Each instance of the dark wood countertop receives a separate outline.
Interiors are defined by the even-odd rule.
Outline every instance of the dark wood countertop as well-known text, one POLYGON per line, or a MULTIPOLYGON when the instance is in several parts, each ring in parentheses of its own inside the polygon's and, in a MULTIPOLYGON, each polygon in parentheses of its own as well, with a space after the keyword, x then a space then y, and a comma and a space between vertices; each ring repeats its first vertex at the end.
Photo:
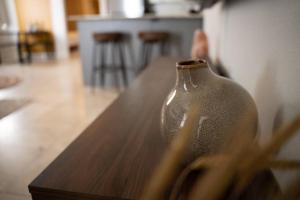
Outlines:
POLYGON ((49 200, 106 199, 138 199, 142 192, 145 185, 150 178, 155 167, 159 162, 165 147, 160 134, 160 112, 163 101, 175 82, 175 63, 178 59, 170 58, 161 58, 148 67, 118 99, 108 108, 72 143, 29 185, 29 190, 34 200, 49 200))

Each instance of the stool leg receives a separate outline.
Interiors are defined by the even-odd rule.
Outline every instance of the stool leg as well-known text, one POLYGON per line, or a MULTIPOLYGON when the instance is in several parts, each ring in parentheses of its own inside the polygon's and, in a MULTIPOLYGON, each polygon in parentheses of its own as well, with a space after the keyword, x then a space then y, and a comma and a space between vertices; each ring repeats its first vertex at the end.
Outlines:
POLYGON ((146 66, 147 64, 148 57, 149 43, 143 43, 142 59, 141 68, 142 71, 146 66))
POLYGON ((49 42, 47 42, 43 45, 45 45, 45 50, 47 53, 47 57, 49 60, 54 58, 54 56, 52 52, 51 51, 51 43, 49 42))
POLYGON ((30 63, 32 62, 32 57, 31 46, 28 44, 25 45, 25 46, 27 53, 27 62, 30 63))
POLYGON ((107 47, 105 43, 104 42, 101 46, 101 60, 100 73, 100 77, 101 85, 104 86, 105 80, 106 62, 105 63, 106 57, 106 52, 107 48, 105 47, 107 47))
POLYGON ((147 50, 146 54, 145 63, 144 67, 145 67, 149 64, 149 60, 151 60, 152 52, 152 48, 153 44, 152 43, 148 43, 147 46, 147 50))
POLYGON ((91 73, 91 86, 94 87, 95 87, 96 81, 96 75, 95 71, 96 72, 98 68, 97 64, 98 58, 97 60, 98 55, 97 57, 98 52, 97 51, 98 47, 97 49, 97 44, 94 44, 93 48, 93 52, 92 63, 93 63, 91 73))
POLYGON ((118 47, 116 42, 112 42, 111 48, 111 52, 112 66, 114 76, 116 85, 118 87, 120 86, 119 81, 118 73, 114 70, 118 68, 118 62, 117 64, 116 60, 118 57, 118 47))
POLYGON ((141 48, 140 53, 141 51, 140 56, 140 66, 139 71, 140 71, 144 68, 145 58, 146 44, 143 42, 142 41, 141 48))
POLYGON ((18 42, 17 45, 17 50, 19 63, 23 64, 21 63, 25 62, 23 60, 22 51, 22 47, 21 43, 18 42))
POLYGON ((119 54, 120 60, 120 66, 122 73, 124 84, 126 86, 128 85, 127 74, 126 70, 124 57, 123 53, 123 49, 121 43, 118 43, 119 54))
POLYGON ((163 57, 164 56, 166 52, 165 51, 165 43, 163 40, 160 44, 160 53, 163 57))

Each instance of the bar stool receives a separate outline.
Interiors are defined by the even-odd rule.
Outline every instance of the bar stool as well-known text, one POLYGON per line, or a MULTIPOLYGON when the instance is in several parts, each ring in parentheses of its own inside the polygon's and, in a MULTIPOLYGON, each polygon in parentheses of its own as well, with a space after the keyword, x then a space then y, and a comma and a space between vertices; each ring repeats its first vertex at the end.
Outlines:
POLYGON ((121 70, 124 84, 126 87, 128 83, 124 57, 122 45, 123 35, 122 33, 114 32, 98 32, 93 34, 94 43, 93 56, 93 64, 91 78, 91 85, 94 87, 96 83, 96 78, 98 70, 100 73, 100 82, 103 87, 105 83, 105 75, 107 70, 121 70), (108 57, 108 50, 109 46, 111 49, 111 61, 112 65, 110 68, 107 63, 106 60, 108 57), (117 63, 114 61, 118 59, 119 61, 119 65, 118 67, 117 63), (99 60, 99 65, 98 63, 99 60))
POLYGON ((166 51, 165 47, 167 39, 169 38, 169 33, 160 31, 141 31, 143 32, 139 32, 138 36, 142 42, 141 49, 141 53, 140 57, 141 59, 140 63, 141 67, 141 70, 145 68, 149 62, 150 59, 152 55, 152 49, 154 45, 158 45, 160 53, 160 55, 165 55, 166 51))

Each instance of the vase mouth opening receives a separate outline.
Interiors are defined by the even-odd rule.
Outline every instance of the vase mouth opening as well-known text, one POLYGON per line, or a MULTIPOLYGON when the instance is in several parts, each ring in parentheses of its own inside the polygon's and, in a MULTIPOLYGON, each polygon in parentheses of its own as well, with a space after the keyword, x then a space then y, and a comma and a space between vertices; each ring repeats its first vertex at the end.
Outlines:
POLYGON ((194 69, 199 68, 205 68, 207 67, 207 63, 206 60, 202 59, 189 59, 191 60, 186 60, 180 61, 176 63, 176 68, 179 69, 191 69, 196 68, 194 69))

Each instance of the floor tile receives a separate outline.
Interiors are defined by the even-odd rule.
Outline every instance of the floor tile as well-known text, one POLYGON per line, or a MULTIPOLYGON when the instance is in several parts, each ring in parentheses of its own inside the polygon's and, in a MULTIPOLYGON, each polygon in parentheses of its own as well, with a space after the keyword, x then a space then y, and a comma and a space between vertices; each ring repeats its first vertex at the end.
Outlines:
POLYGON ((30 199, 27 187, 30 182, 48 165, 102 112, 107 108, 118 95, 120 91, 116 89, 97 89, 93 90, 83 86, 80 62, 79 58, 73 58, 71 59, 62 61, 44 62, 33 63, 32 65, 18 65, 0 66, 0 73, 7 75, 13 74, 18 76, 23 80, 20 84, 14 87, 0 90, 0 99, 5 99, 9 98, 18 99, 23 98, 30 99, 31 103, 0 120, 0 200, 9 200, 30 199))

